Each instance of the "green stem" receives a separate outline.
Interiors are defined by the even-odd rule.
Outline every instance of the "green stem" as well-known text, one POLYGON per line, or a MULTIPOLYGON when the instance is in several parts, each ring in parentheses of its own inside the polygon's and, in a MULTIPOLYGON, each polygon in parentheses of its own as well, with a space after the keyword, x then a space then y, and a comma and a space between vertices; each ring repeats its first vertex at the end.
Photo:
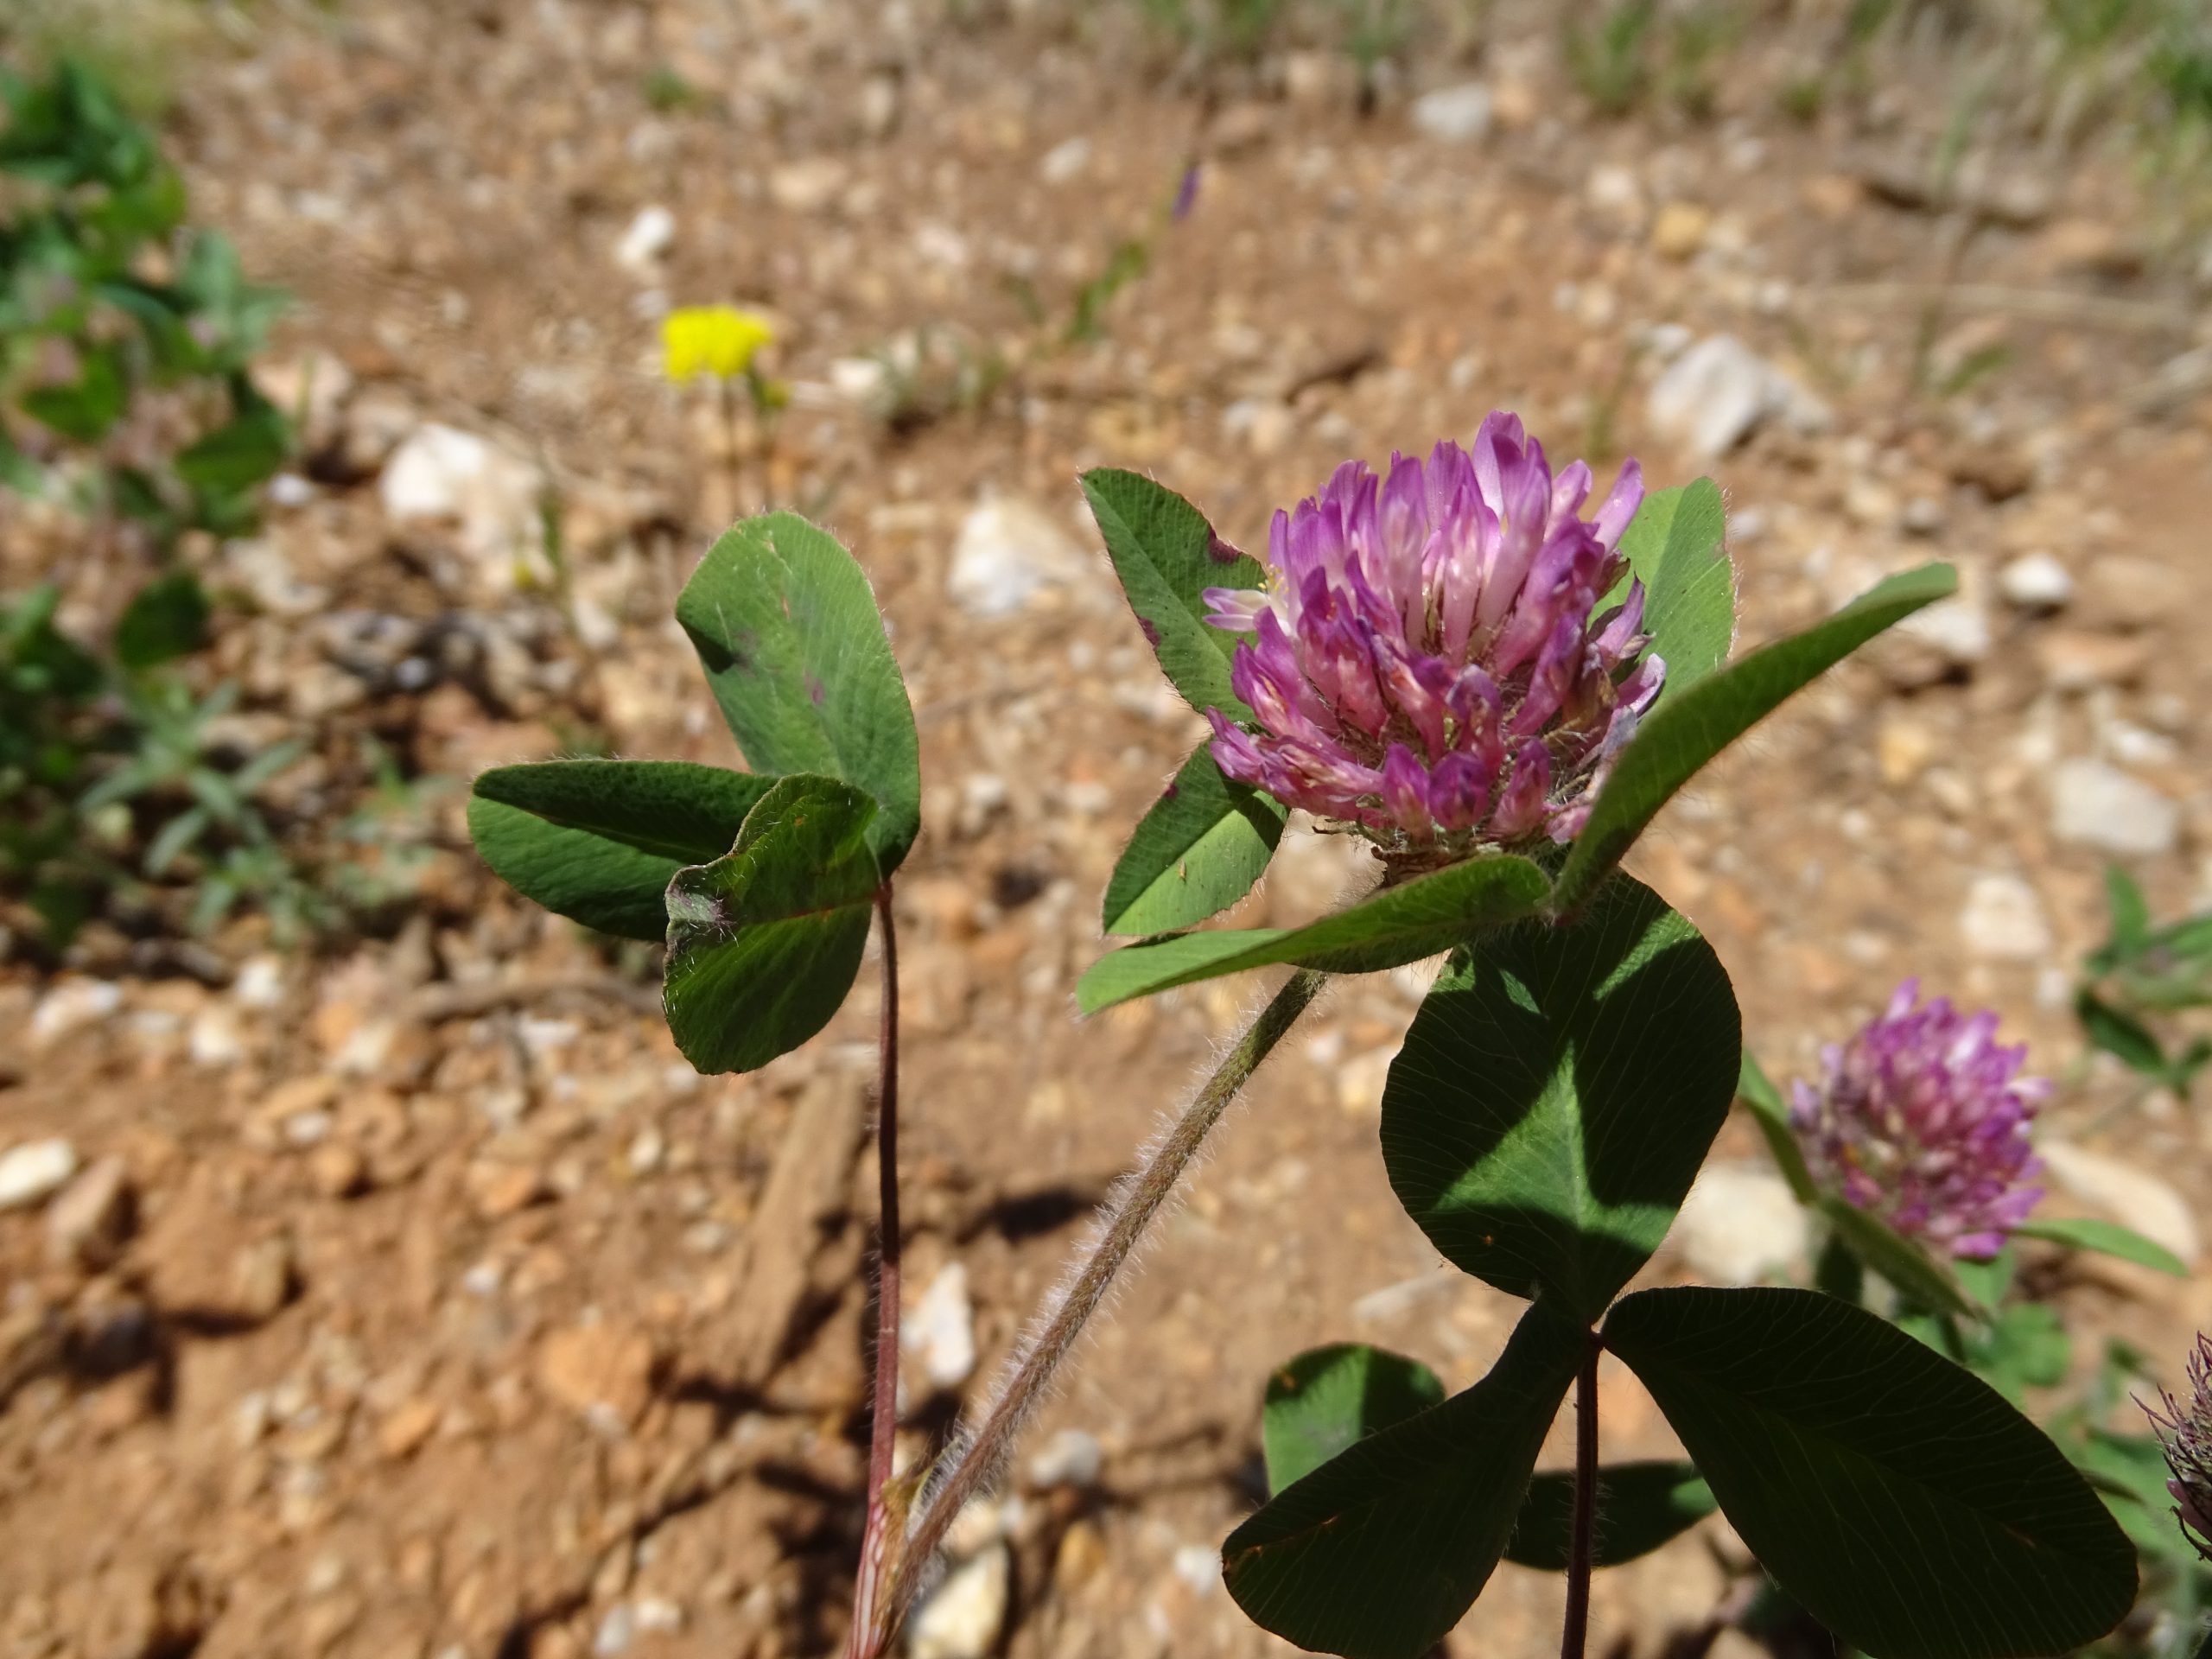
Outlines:
POLYGON ((920 1567, 932 1557, 960 1510, 1003 1469, 1018 1434, 1146 1230, 1158 1214, 1233 1099, 1315 997, 1327 976, 1304 969, 1293 975, 1253 1020, 1196 1096, 1136 1170, 1118 1185, 1103 1212, 1096 1235, 1034 1333, 1020 1349, 1014 1366, 980 1426, 950 1451, 902 1552, 880 1611, 880 1626, 868 1651, 880 1651, 894 1635, 921 1584, 920 1567))

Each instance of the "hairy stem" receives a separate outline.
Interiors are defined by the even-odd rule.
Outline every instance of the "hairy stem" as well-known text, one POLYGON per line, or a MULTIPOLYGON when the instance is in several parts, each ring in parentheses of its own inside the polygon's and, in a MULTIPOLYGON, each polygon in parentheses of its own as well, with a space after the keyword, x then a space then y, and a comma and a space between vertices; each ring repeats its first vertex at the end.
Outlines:
POLYGON ((920 1586, 922 1572, 963 1505, 992 1479, 1010 1454, 1013 1440, 1136 1246, 1232 1100, 1314 998, 1326 978, 1316 970, 1296 972, 1261 1011, 1147 1159, 1115 1192, 1094 1240, 1056 1306, 1021 1350, 1003 1388, 975 1433, 956 1447, 909 1536, 883 1607, 880 1644, 894 1634, 920 1586))
POLYGON ((877 1143, 880 1207, 876 1338, 867 1516, 853 1613, 851 1653, 871 1656, 880 1649, 867 1638, 873 1630, 896 1522, 885 1493, 893 1472, 896 1427, 901 1311, 900 1274, 901 1244, 897 1176, 897 1128, 899 1047, 897 946, 890 884, 887 880, 874 895, 882 948, 882 1002, 880 1027, 880 1073, 877 1143))
POLYGON ((1561 1659, 1584 1659, 1587 1635, 1591 1578, 1592 1573, 1599 1468, 1597 1370, 1602 1346, 1594 1332, 1589 1336, 1576 1388, 1576 1452, 1570 1553, 1567 1579, 1567 1602, 1561 1643, 1561 1659))

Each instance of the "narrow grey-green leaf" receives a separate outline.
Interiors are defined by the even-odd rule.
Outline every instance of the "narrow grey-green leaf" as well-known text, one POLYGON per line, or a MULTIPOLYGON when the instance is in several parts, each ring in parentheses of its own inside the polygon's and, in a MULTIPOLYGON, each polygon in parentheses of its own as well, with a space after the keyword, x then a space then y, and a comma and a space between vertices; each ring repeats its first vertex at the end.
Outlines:
POLYGON ((1878 1659, 1998 1659, 2066 1653, 2107 1632, 2131 1608, 2136 1588, 2136 1552, 2096 1496, 2049 1439, 1986 1383, 1879 1318, 1810 1290, 1693 1288, 1647 1290, 1623 1300, 1605 1323, 1604 1341, 1643 1382, 1747 1546, 1781 1586, 1844 1642, 1878 1659))
POLYGON ((1103 900, 1103 931, 1109 934, 1156 934, 1188 927, 1231 906, 1250 891, 1271 858, 1287 819, 1287 810, 1270 798, 1222 774, 1206 745, 1198 747, 1139 823, 1116 865, 1103 900))
POLYGON ((1661 1243, 1726 1115, 1739 1073, 1740 1021, 1732 988, 1717 957, 1688 922, 1643 885, 1620 875, 1572 923, 1527 921, 1491 933, 1458 951, 1427 995, 1390 1071, 1382 1101, 1380 1142, 1397 1198, 1446 1258, 1499 1288, 1528 1298, 1547 1294, 1594 1320, 1661 1243))
POLYGON ((1903 1235, 1875 1214, 1858 1208, 1837 1193, 1822 1194, 1817 1207, 1834 1233, 1867 1269, 1876 1274, 1909 1300, 1933 1312, 1974 1320, 1986 1317, 1986 1311, 1968 1297, 1948 1268, 1917 1241, 1903 1235))
POLYGON ((1539 867, 1518 856, 1498 855, 1454 865, 1391 887, 1300 929, 1207 930, 1152 940, 1110 952, 1090 967, 1077 986, 1078 1007, 1085 1014, 1166 988, 1260 967, 1285 963, 1342 973, 1379 971, 1445 951, 1483 929, 1533 913, 1548 895, 1550 885, 1539 867))
POLYGON ((1459 1621, 1489 1579, 1513 1529, 1538 1451, 1591 1338, 1581 1326, 1541 1303, 1526 1313, 1494 1369, 1473 1389, 1364 1439, 1282 1491, 1234 1531, 1224 1546, 1224 1576, 1230 1593, 1255 1623, 1303 1648, 1362 1659, 1418 1659, 1459 1621))
POLYGON ((1444 1388, 1431 1369, 1414 1360, 1365 1344, 1341 1344, 1307 1351, 1277 1370, 1268 1380, 1262 1416, 1262 1435, 1270 1493, 1279 1492, 1364 1438, 1444 1401, 1444 1388))
POLYGON ((702 1073, 752 1071, 804 1042, 829 1022, 851 987, 862 957, 879 873, 866 836, 876 810, 869 796, 839 779, 802 775, 779 779, 746 817, 732 851, 725 858, 679 871, 667 889, 668 941, 664 1003, 671 1031, 685 1058, 702 1073))
MULTIPOLYGON (((1676 1459, 1605 1465, 1599 1471, 1593 1562, 1598 1567, 1619 1565, 1659 1548, 1713 1512, 1716 1507, 1711 1491, 1694 1465, 1676 1459)), ((1537 1570, 1565 1572, 1570 1559, 1574 1479, 1570 1471, 1537 1472, 1532 1479, 1504 1559, 1537 1570)))
POLYGON ((1711 759, 1799 689, 1863 644, 1910 613, 1955 590, 1956 575, 1948 565, 1934 564, 1888 578, 1816 626, 1757 650, 1728 666, 1707 675, 1650 713, 1630 743, 1599 795, 1559 876, 1556 905, 1564 911, 1586 899, 1666 801, 1711 759))
POLYGON ((604 932, 658 942, 667 935, 666 887, 680 868, 718 859, 730 850, 747 815, 775 779, 688 762, 579 759, 499 767, 478 775, 467 811, 470 834, 485 861, 501 879, 543 907, 604 932))
POLYGON ((868 839, 884 875, 897 868, 918 832, 919 815, 918 749, 913 714, 868 578, 850 554, 829 533, 791 512, 775 512, 743 520, 716 540, 678 597, 676 614, 698 652, 717 702, 752 771, 763 773, 810 773, 841 779, 871 795, 879 808, 868 839))
POLYGON ((1103 467, 1083 474, 1082 486, 1130 606, 1171 683, 1195 709, 1218 708, 1232 720, 1248 719, 1251 711, 1230 690, 1229 667, 1239 636, 1208 626, 1203 593, 1207 588, 1258 588, 1264 580, 1263 566, 1218 538, 1203 514, 1185 499, 1140 474, 1103 467))
POLYGON ((2012 1229, 2015 1234, 2078 1249, 2100 1253, 2139 1264, 2177 1277, 2188 1277, 2188 1266, 2169 1249, 2132 1230, 2114 1223, 2088 1217, 2032 1219, 2012 1229))
POLYGON ((1647 496, 1620 541, 1620 550, 1646 589, 1643 628, 1668 670, 1659 703, 1667 702, 1726 662, 1735 632, 1736 595, 1733 568, 1725 550, 1725 505, 1719 488, 1707 477, 1687 486, 1662 490, 1647 496))
POLYGON ((1777 1165, 1800 1205, 1814 1205, 1819 1192, 1796 1135, 1786 1102, 1748 1048, 1745 1048, 1737 1096, 1749 1108, 1777 1165))

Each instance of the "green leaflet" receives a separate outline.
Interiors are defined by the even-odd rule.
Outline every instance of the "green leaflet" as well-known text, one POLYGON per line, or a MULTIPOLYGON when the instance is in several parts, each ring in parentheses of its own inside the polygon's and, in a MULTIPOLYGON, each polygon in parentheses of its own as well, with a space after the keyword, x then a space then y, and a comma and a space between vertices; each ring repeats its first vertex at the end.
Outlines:
POLYGON ((743 520, 715 542, 678 597, 676 616, 695 645, 720 708, 752 770, 763 773, 810 773, 842 779, 873 797, 878 810, 868 839, 882 874, 888 876, 903 859, 919 828, 918 746, 912 709, 871 588, 858 563, 833 537, 794 514, 777 512, 743 520))
POLYGON ((1190 926, 1233 905, 1252 888, 1271 858, 1288 814, 1271 798, 1224 777, 1203 743, 1185 761, 1160 798, 1141 820, 1116 865, 1104 898, 1103 931, 1109 934, 1157 934, 1190 926))
POLYGON ((802 775, 779 779, 747 815, 731 853, 712 862, 680 870, 667 888, 668 944, 664 1001, 670 1029, 685 1058, 702 1073, 752 1071, 804 1042, 829 1023, 858 973, 880 874, 866 836, 876 807, 866 794, 836 779, 802 775))
POLYGON ((1516 1296, 1552 1298, 1592 1320, 1662 1242, 1726 1116, 1738 1081, 1741 1030, 1732 990, 1718 959, 1691 925, 1642 884, 1618 876, 1573 923, 1529 921, 1494 931, 1459 950, 1430 991, 1391 1069, 1382 1103, 1381 1146, 1395 1192, 1439 1250, 1460 1268, 1516 1296))
POLYGON ((480 854, 496 874, 542 906, 601 931, 657 942, 666 938, 669 923, 664 894, 683 867, 709 863, 729 851, 747 814, 776 779, 686 762, 579 759, 494 768, 478 776, 468 806, 468 828, 480 854))

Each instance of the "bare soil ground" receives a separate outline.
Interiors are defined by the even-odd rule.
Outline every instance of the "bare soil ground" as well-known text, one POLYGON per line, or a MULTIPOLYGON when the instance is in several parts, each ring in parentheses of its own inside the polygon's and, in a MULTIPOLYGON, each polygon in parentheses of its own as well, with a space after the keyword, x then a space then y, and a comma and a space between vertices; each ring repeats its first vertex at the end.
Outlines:
MULTIPOLYGON (((2212 573, 2212 399, 2170 365, 2206 341, 2189 248, 2159 240, 2180 193, 2117 143, 1997 149, 2033 200, 1980 215, 1898 187, 1942 136, 1943 60, 1900 60, 1892 92, 1798 125, 1774 111, 1774 82, 1819 35, 1751 34, 1709 120, 1655 107, 1605 122, 1574 93, 1542 8, 1507 8, 1361 100, 1345 60, 1314 51, 1192 73, 1122 29, 1040 7, 963 17, 864 0, 771 6, 348 1, 194 62, 171 123, 197 212, 299 296, 281 368, 319 364, 310 488, 251 547, 208 553, 240 604, 220 652, 266 731, 316 734, 314 790, 359 790, 365 730, 423 779, 601 741, 619 753, 736 762, 667 611, 713 527, 766 499, 820 517, 870 568, 922 721, 927 827, 902 882, 912 1288, 963 1269, 978 1357, 971 1380, 939 1390, 909 1364, 909 1450, 919 1454, 987 1379, 1106 1184, 1251 1004, 1248 986, 1193 989, 1079 1023, 1070 990, 1101 945, 1095 907, 1122 836, 1203 728, 1159 684, 1074 493, 1087 465, 1151 468, 1247 543, 1340 460, 1465 436, 1489 407, 1517 408, 1560 457, 1609 446, 1666 483, 1711 470, 1728 492, 1750 642, 1805 622, 1888 569, 1953 558, 1967 594, 1944 625, 1847 665, 1796 700, 1669 811, 1635 863, 1713 938, 1770 1070, 1799 1074, 1907 976, 2002 1013, 2062 1087, 2048 1132, 2121 1164, 2191 1217, 2212 1199, 2212 1122, 2088 1064, 2068 1007, 2069 973, 2100 931, 2101 849, 2054 828, 2063 762, 2101 758, 2178 815, 2129 861, 2167 911, 2200 894, 2212 845, 2212 676, 2198 610, 2212 573), (498 535, 394 518, 377 484, 391 444, 433 420, 491 436, 558 493, 576 593, 567 613, 498 535), (1772 419, 1720 458, 1700 461, 1646 415, 1646 390, 1680 339, 1735 334, 1826 405, 1824 427, 1772 419), (794 404, 772 440, 654 376, 656 307, 727 299, 770 308, 794 404), (1045 582, 1008 616, 978 616, 948 586, 962 527, 982 500, 1011 502, 1045 582), (1122 238, 1151 232, 1150 268, 1108 306, 1101 339, 1042 351, 1009 277, 1058 317, 1122 238), (1411 117, 1418 92, 1479 78, 1495 105, 1479 140, 1435 137, 1411 117), (2038 550, 2071 572, 2074 597, 2050 611, 2008 603, 1999 572, 2038 550), (619 263, 624 233, 652 204, 674 215, 666 251, 619 263), (1197 210, 1163 229, 1159 209, 1192 156, 1204 164, 1197 210), (643 89, 664 65, 702 99, 656 111, 643 89), (1988 346, 2005 366, 1948 394, 1930 388, 1988 346), (997 352, 1014 372, 976 398, 953 383, 997 352), (441 666, 410 687, 391 663, 427 650, 441 666), (919 336, 918 372, 869 370, 919 336)), ((66 975, 4 969, 0 1144, 52 1135, 126 1166, 136 1215, 108 1259, 56 1258, 40 1210, 0 1215, 0 1641, 26 1658, 826 1654, 842 1632, 865 1453, 862 1257, 873 1206, 861 1152, 876 1004, 871 979, 815 1045, 750 1077, 696 1079, 665 1038, 645 963, 515 900, 467 852, 458 785, 427 801, 436 830, 420 893, 359 943, 273 957, 241 924, 202 975, 152 971, 97 929, 66 975)), ((1408 972, 1342 984, 1263 1077, 1031 1441, 1080 1428, 1104 1452, 1095 1484, 1014 1490, 1005 1653, 1058 1656, 1274 1652, 1221 1592, 1210 1553, 1257 1495, 1255 1406, 1270 1365, 1323 1339, 1382 1341, 1470 1382, 1503 1344, 1510 1307, 1443 1266, 1391 1198, 1376 1148, 1376 1099, 1422 983, 1408 972)), ((1645 1656, 1713 1610, 1729 1546, 1710 1537, 1599 1580, 1599 1645, 1645 1656)), ((2079 1327, 2172 1356, 2212 1315, 2212 1287, 2099 1266, 2063 1292, 2079 1327)), ((1508 1567, 1450 1651, 1541 1653, 1557 1620, 1556 1583, 1508 1567)), ((1251 915, 1311 915, 1351 874, 1332 843, 1293 836, 1251 915)), ((0 506, 6 581, 79 574, 65 525, 0 506)), ((1608 1370, 1608 1452, 1659 1452, 1666 1433, 1624 1372, 1608 1370)))

